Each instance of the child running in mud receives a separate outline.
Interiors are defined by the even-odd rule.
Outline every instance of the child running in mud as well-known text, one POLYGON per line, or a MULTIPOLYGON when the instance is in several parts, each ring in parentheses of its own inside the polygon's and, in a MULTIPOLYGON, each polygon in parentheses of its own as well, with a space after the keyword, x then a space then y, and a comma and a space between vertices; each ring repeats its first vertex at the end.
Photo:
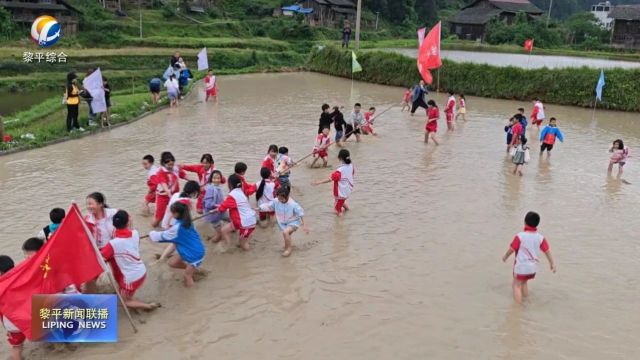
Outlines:
POLYGON ((142 160, 142 164, 143 168, 147 171, 147 182, 148 192, 144 198, 143 209, 143 213, 148 216, 151 213, 150 204, 155 203, 156 201, 157 182, 155 176, 159 170, 158 166, 154 164, 155 158, 149 154, 144 156, 142 160))
POLYGON ((310 168, 313 168, 318 160, 322 159, 323 163, 323 167, 328 167, 328 149, 331 143, 329 135, 329 128, 325 127, 321 133, 317 135, 314 146, 313 151, 313 160, 311 164, 310 163, 310 168))
POLYGON ((121 294, 127 307, 134 309, 139 309, 148 311, 153 310, 161 306, 159 303, 145 303, 135 298, 136 291, 141 287, 145 280, 147 271, 145 265, 142 261, 139 249, 139 245, 140 237, 137 231, 130 229, 131 225, 129 214, 123 210, 119 210, 113 217, 113 225, 115 229, 114 238, 107 243, 100 251, 104 259, 109 262, 113 270, 114 276, 119 286, 121 294))
POLYGON ((541 157, 546 149, 547 153, 548 158, 557 138, 561 142, 563 142, 563 135, 557 126, 556 117, 551 117, 548 125, 544 127, 540 134, 541 147, 540 150, 540 155, 541 157))
POLYGON ((620 139, 618 139, 613 142, 612 147, 608 150, 611 154, 610 160, 608 168, 608 173, 610 176, 613 170, 613 166, 617 164, 619 169, 618 172, 618 178, 623 174, 623 168, 626 163, 627 159, 629 155, 629 148, 625 147, 623 141, 620 139))
POLYGON ((328 179, 317 181, 311 184, 315 186, 322 184, 333 182, 334 184, 335 211, 337 216, 342 216, 344 212, 350 210, 346 203, 346 202, 353 190, 354 184, 354 175, 355 173, 349 151, 345 149, 342 149, 337 156, 341 163, 337 170, 332 173, 328 179))
POLYGON ((439 142, 437 140, 436 135, 438 127, 437 121, 438 121, 440 117, 440 113, 438 108, 434 100, 429 100, 427 103, 427 121, 425 127, 425 136, 424 141, 427 145, 430 138, 435 144, 439 146, 439 142))
POLYGON ((221 185, 223 177, 222 173, 218 170, 214 170, 210 175, 209 182, 205 190, 205 195, 203 201, 203 209, 205 214, 205 220, 211 224, 215 232, 214 236, 208 239, 217 242, 221 240, 221 233, 222 221, 228 219, 225 214, 221 214, 216 210, 224 200, 225 195, 221 185))
POLYGON ((549 248, 547 240, 536 230, 540 222, 540 216, 535 212, 528 212, 524 220, 525 224, 524 231, 517 234, 512 241, 509 248, 502 258, 503 263, 507 261, 511 254, 515 253, 515 259, 513 269, 513 281, 512 283, 513 297, 516 303, 522 304, 523 297, 528 297, 528 281, 534 279, 537 272, 538 255, 541 250, 544 253, 549 263, 551 271, 555 274, 556 270, 555 263, 549 248))
POLYGON ((411 89, 410 87, 406 89, 403 95, 402 105, 401 112, 404 112, 405 108, 409 111, 411 110, 411 105, 410 105, 412 101, 411 102, 412 94, 411 89))
POLYGON ((238 174, 232 174, 227 180, 230 192, 225 199, 217 208, 218 212, 223 213, 229 210, 230 223, 223 226, 221 230, 221 234, 227 248, 230 243, 230 237, 233 232, 238 231, 239 237, 240 247, 246 251, 250 250, 249 241, 251 235, 255 229, 256 223, 256 214, 250 205, 249 200, 242 189, 242 180, 238 174))
MULTIPOLYGON (((257 188, 256 195, 256 199, 258 207, 259 207, 263 204, 271 202, 275 197, 276 190, 276 186, 275 182, 271 178, 271 171, 267 168, 263 167, 261 170, 261 174, 262 180, 256 184, 257 188)), ((265 212, 259 212, 259 221, 267 221, 267 224, 265 226, 269 224, 273 215, 274 215, 272 211, 265 212)))
POLYGON ((178 254, 171 257, 168 262, 170 267, 180 269, 184 269, 183 279, 186 287, 191 287, 194 282, 193 276, 197 268, 202 264, 205 254, 205 249, 200 237, 193 224, 188 206, 180 202, 175 202, 170 208, 173 217, 176 221, 168 230, 160 231, 150 231, 149 236, 150 240, 154 242, 166 242, 175 244, 178 254))
POLYGON ((376 108, 374 107, 370 107, 368 111, 364 113, 364 123, 362 126, 362 131, 364 135, 368 135, 370 134, 376 136, 377 136, 377 132, 376 134, 374 127, 373 129, 373 123, 375 120, 375 116, 376 108))
POLYGON ((516 141, 516 145, 512 160, 515 166, 513 172, 514 176, 517 172, 518 175, 523 176, 523 168, 524 164, 530 162, 530 157, 529 148, 526 144, 528 139, 522 136, 518 136, 516 141))
POLYGON ((282 232, 284 241, 284 248, 282 256, 287 257, 290 255, 293 249, 292 242, 292 234, 302 226, 305 233, 310 233, 304 222, 304 211, 298 203, 289 197, 291 190, 287 187, 282 187, 277 190, 277 199, 273 199, 266 203, 259 204, 259 211, 264 212, 275 212, 276 219, 279 227, 282 232))
POLYGON ((454 131, 455 129, 454 119, 454 115, 456 100, 454 94, 454 92, 450 91, 448 92, 449 96, 445 110, 447 129, 449 131, 454 131))

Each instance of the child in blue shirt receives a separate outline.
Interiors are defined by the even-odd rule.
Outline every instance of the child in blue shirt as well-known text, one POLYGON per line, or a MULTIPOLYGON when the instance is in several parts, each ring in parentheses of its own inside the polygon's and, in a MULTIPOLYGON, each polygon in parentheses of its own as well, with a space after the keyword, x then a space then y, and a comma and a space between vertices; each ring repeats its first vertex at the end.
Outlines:
POLYGON ((221 172, 218 170, 214 170, 210 176, 208 185, 206 187, 205 194, 203 200, 203 208, 206 221, 212 224, 216 234, 213 238, 207 239, 217 242, 221 239, 221 231, 222 221, 225 220, 226 215, 217 211, 218 206, 225 200, 225 195, 221 185, 223 177, 221 172))
POLYGON ((168 263, 171 268, 184 269, 184 283, 188 288, 194 284, 193 275, 198 267, 202 264, 205 254, 205 249, 200 237, 193 224, 188 206, 180 202, 175 202, 170 208, 173 218, 177 221, 168 230, 162 231, 152 231, 149 235, 150 240, 156 242, 167 242, 175 244, 178 255, 170 257, 168 263))
POLYGON ((310 233, 303 220, 304 211, 299 204, 289 197, 290 193, 290 188, 286 186, 281 186, 276 193, 277 199, 271 200, 270 202, 262 204, 259 208, 260 211, 269 212, 274 211, 276 216, 277 222, 279 227, 282 232, 285 244, 282 256, 287 257, 292 253, 292 235, 301 225, 306 234, 310 233))

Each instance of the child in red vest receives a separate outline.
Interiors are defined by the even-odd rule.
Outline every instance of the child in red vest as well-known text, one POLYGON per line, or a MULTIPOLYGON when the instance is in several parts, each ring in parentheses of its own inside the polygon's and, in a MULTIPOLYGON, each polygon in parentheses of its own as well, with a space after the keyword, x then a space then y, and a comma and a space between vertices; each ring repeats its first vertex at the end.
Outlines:
POLYGON ((180 167, 183 171, 190 172, 197 174, 198 179, 201 189, 196 206, 196 210, 198 214, 203 214, 203 200, 206 187, 211 174, 215 169, 214 162, 213 158, 211 154, 206 153, 201 156, 200 164, 189 165, 181 164, 180 167))
POLYGON ((154 164, 155 159, 151 154, 143 156, 142 163, 143 168, 147 171, 147 181, 148 193, 144 196, 143 210, 144 214, 150 214, 150 204, 155 203, 156 199, 157 183, 155 176, 160 168, 154 164))
POLYGON ((146 277, 146 268, 141 259, 139 248, 140 237, 137 231, 130 229, 131 222, 128 213, 123 210, 119 210, 113 217, 113 225, 115 229, 114 238, 105 246, 100 251, 104 259, 110 263, 116 280, 119 286, 121 294, 127 307, 134 309, 153 310, 161 306, 157 303, 146 303, 138 300, 134 297, 136 292, 142 285, 146 277))
POLYGON ((329 128, 325 126, 320 134, 318 134, 315 141, 315 145, 313 151, 313 157, 314 159, 310 166, 312 168, 314 167, 319 158, 323 160, 323 167, 328 167, 328 148, 331 143, 329 135, 329 128))
POLYGON ((186 179, 187 177, 185 172, 176 165, 174 156, 169 152, 163 152, 161 155, 161 166, 156 175, 157 188, 156 197, 156 211, 154 220, 152 224, 153 227, 157 227, 163 218, 167 210, 170 199, 172 195, 180 191, 179 178, 186 179))
POLYGON ((509 258, 511 254, 515 253, 515 260, 513 268, 513 280, 512 284, 513 296, 516 303, 521 304, 524 297, 528 297, 528 281, 534 279, 537 271, 538 255, 541 250, 544 253, 549 263, 552 272, 556 273, 556 267, 547 242, 543 235, 537 232, 537 227, 540 222, 540 216, 535 212, 528 212, 525 217, 525 224, 524 231, 516 234, 509 248, 502 259, 504 263, 509 258))

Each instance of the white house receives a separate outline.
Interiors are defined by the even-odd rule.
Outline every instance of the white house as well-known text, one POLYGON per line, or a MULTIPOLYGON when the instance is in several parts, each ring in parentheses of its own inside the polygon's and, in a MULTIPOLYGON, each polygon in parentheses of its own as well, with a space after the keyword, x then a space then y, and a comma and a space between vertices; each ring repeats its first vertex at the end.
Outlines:
POLYGON ((613 10, 614 6, 608 1, 604 2, 601 2, 596 5, 592 5, 591 9, 591 13, 595 16, 601 26, 606 29, 611 31, 613 23, 613 19, 609 17, 609 13, 613 10))

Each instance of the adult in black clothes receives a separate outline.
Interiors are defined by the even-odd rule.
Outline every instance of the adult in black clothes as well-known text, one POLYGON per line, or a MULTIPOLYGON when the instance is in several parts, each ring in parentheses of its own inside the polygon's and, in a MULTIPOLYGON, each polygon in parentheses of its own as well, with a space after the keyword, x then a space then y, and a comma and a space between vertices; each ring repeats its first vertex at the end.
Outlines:
POLYGON ((345 24, 342 33, 342 48, 348 48, 350 39, 351 32, 352 32, 349 22, 345 22, 345 24))
POLYGON ((336 132, 335 141, 339 147, 342 143, 342 139, 344 136, 344 128, 346 125, 343 114, 340 111, 339 106, 334 106, 331 115, 334 121, 334 125, 336 132))
POLYGON ((331 115, 330 110, 329 111, 330 107, 328 104, 323 104, 322 107, 322 113, 320 117, 318 135, 322 132, 323 128, 330 128, 330 126, 333 122, 334 121, 331 115))
POLYGON ((178 62, 181 56, 180 57, 180 52, 176 52, 175 55, 172 56, 170 60, 170 64, 172 68, 179 68, 179 65, 177 65, 178 62))
POLYGON ((423 80, 420 80, 419 84, 414 87, 412 95, 412 102, 411 115, 413 115, 419 106, 427 110, 427 105, 425 101, 425 97, 428 93, 423 80))

